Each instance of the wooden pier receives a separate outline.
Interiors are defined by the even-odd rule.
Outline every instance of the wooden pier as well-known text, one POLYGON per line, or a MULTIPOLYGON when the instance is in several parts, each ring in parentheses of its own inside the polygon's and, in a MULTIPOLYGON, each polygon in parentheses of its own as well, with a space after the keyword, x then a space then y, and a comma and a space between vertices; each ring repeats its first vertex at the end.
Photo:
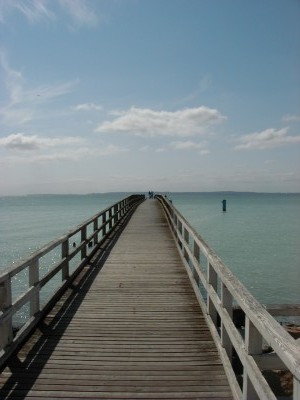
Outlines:
MULTIPOLYGON (((2 315, 3 348, 1 356, 4 360, 0 377, 0 399, 7 399, 185 399, 277 399, 263 377, 258 374, 259 367, 252 365, 256 353, 258 364, 280 367, 289 360, 294 377, 294 399, 298 399, 299 354, 292 356, 288 352, 298 350, 288 335, 284 336, 283 360, 277 356, 267 360, 262 354, 262 336, 259 332, 260 327, 255 327, 246 313, 246 339, 238 338, 231 330, 232 323, 224 320, 222 307, 232 316, 233 296, 225 292, 225 277, 219 277, 222 288, 221 301, 214 299, 218 292, 218 270, 213 262, 214 254, 201 247, 201 238, 195 236, 191 248, 191 231, 185 220, 164 198, 141 202, 123 202, 98 215, 49 247, 62 246, 62 259, 54 271, 62 273, 62 285, 53 300, 42 310, 36 290, 24 295, 25 300, 13 300, 8 294, 8 277, 14 276, 11 270, 2 275, 2 315), (9 331, 10 314, 29 299, 31 307, 31 321, 14 339, 9 331), (206 309, 200 296, 202 272, 197 267, 191 265, 194 258, 200 260, 200 250, 208 259, 206 309), (239 383, 232 370, 232 351, 237 345, 244 348, 237 351, 240 361, 244 366, 243 383, 239 383), (72 236, 81 232, 81 246, 72 253, 69 246, 72 236), (80 254, 80 267, 76 273, 70 274, 70 258, 80 254), (93 226, 94 232, 88 237, 88 224, 93 226), (172 229, 172 218, 179 231, 172 229), (94 246, 88 255, 91 239, 94 246)), ((36 261, 46 253, 44 249, 29 262, 19 265, 19 271, 27 265, 32 286, 40 289, 55 273, 50 271, 46 280, 29 270, 38 267, 36 261)), ((267 330, 270 335, 273 328, 272 323, 267 330)))

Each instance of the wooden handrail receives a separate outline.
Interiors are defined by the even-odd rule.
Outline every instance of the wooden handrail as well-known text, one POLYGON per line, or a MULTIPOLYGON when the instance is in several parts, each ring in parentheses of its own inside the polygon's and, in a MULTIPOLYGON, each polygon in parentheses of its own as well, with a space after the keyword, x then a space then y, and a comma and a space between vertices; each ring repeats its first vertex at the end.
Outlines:
POLYGON ((260 399, 277 399, 262 373, 262 369, 279 369, 284 368, 292 373, 294 378, 293 399, 300 400, 300 346, 251 294, 196 231, 192 227, 182 215, 166 197, 158 195, 157 198, 162 205, 181 254, 195 292, 221 356, 235 399, 253 400, 260 399), (233 312, 234 304, 241 308, 245 314, 245 330, 243 335, 233 322, 233 312), (243 366, 243 384, 239 384, 232 366, 232 352, 234 348, 243 366), (271 355, 263 353, 263 341, 270 345, 275 353, 271 355), (200 255, 206 258, 207 265, 204 269, 200 261, 200 255))
POLYGON ((108 207, 72 229, 62 236, 52 241, 15 265, 0 271, 0 368, 4 366, 7 359, 44 315, 45 312, 57 297, 66 289, 81 270, 95 254, 119 224, 130 216, 139 203, 145 199, 145 195, 132 195, 108 207), (19 293, 17 298, 13 299, 12 280, 21 271, 26 271, 28 278, 28 288, 19 293), (61 271, 61 278, 59 286, 48 300, 43 305, 41 299, 41 289, 61 271), (19 329, 16 335, 13 334, 13 317, 27 302, 29 306, 29 317, 25 324, 19 329), (41 278, 41 259, 54 250, 58 251, 60 258, 41 278), (71 248, 72 238, 80 233, 80 242, 72 252, 71 248), (70 270, 70 261, 76 261, 76 265, 70 270), (87 234, 89 228, 93 231, 87 234))

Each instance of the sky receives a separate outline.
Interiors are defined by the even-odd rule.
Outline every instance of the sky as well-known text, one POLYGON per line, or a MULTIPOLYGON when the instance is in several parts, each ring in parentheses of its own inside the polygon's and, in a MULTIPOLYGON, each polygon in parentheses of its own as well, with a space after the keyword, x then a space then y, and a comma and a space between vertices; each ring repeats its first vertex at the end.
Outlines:
POLYGON ((272 192, 300 192, 300 0, 0 0, 0 195, 53 194, 77 194, 111 192, 241 191, 272 192))

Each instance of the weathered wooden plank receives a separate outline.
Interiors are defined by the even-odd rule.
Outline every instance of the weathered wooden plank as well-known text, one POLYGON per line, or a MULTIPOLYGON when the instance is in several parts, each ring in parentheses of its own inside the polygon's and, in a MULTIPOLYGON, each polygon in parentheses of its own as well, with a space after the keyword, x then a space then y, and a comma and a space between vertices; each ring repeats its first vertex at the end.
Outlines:
MULTIPOLYGON (((96 391, 100 393, 103 392, 109 392, 113 393, 117 391, 122 393, 127 392, 137 393, 141 392, 146 393, 163 393, 178 392, 182 391, 187 392, 199 392, 199 385, 192 385, 190 381, 188 385, 184 384, 172 385, 165 381, 163 385, 158 385, 157 383, 149 384, 147 381, 144 385, 139 385, 135 382, 128 382, 127 385, 103 385, 94 383, 89 385, 77 384, 75 390, 73 384, 65 384, 62 382, 49 384, 49 382, 41 383, 37 382, 33 384, 26 382, 23 383, 23 390, 46 391, 55 390, 53 391, 83 392, 87 393, 96 391)), ((229 387, 226 385, 219 385, 212 383, 209 385, 201 384, 201 392, 212 392, 217 393, 226 391, 229 387)))
MULTIPOLYGON (((188 365, 184 366, 184 368, 179 364, 170 364, 166 370, 165 365, 149 363, 143 364, 133 365, 125 369, 121 364, 114 365, 102 364, 97 366, 96 370, 93 365, 87 364, 83 366, 75 364, 65 365, 63 369, 65 374, 79 373, 97 374, 99 379, 99 373, 101 370, 101 377, 109 373, 118 376, 123 376, 123 374, 141 374, 146 376, 155 375, 163 376, 166 375, 174 375, 189 376, 193 374, 201 376, 213 376, 217 373, 225 373, 222 364, 205 364, 196 366, 188 365)), ((12 363, 13 369, 13 373, 10 371, 6 373, 6 376, 17 376, 14 374, 22 374, 22 376, 26 376, 31 373, 37 374, 58 372, 61 373, 61 365, 53 364, 44 365, 43 369, 41 370, 38 365, 30 365, 30 370, 25 368, 18 363, 12 363)))
MULTIPOLYGON (((212 393, 206 392, 185 392, 181 391, 180 393, 176 392, 160 393, 151 393, 151 397, 148 393, 137 392, 133 393, 119 392, 112 393, 106 392, 88 392, 90 393, 82 392, 56 391, 28 391, 14 390, 14 399, 18 399, 18 398, 30 400, 39 398, 40 399, 44 398, 48 400, 54 400, 58 399, 71 400, 79 398, 90 399, 129 399, 189 399, 193 400, 204 399, 214 399, 218 400, 223 399, 232 399, 231 393, 227 391, 222 393, 216 392, 212 393)), ((5 397, 10 394, 10 392, 2 392, 5 397)))
MULTIPOLYGON (((155 371, 147 371, 147 377, 144 371, 119 371, 118 374, 103 373, 101 376, 101 382, 124 382, 121 384, 126 385, 130 379, 130 381, 137 381, 140 383, 146 381, 161 382, 166 381, 170 384, 171 381, 177 382, 178 380, 188 382, 192 381, 196 383, 201 382, 213 382, 217 384, 225 384, 227 380, 226 376, 217 371, 213 374, 212 370, 209 375, 203 375, 199 374, 199 371, 189 371, 189 374, 183 374, 182 371, 174 371, 167 374, 155 371)), ((99 383, 99 377, 97 371, 88 371, 90 372, 75 370, 64 370, 60 372, 56 372, 45 370, 39 374, 39 380, 53 380, 54 382, 62 380, 66 382, 69 381, 74 381, 77 383, 79 377, 85 386, 90 381, 95 381, 99 383)), ((36 377, 35 373, 27 373, 25 377, 22 372, 13 374, 18 378, 18 382, 25 381, 36 377)), ((3 383, 11 374, 3 373, 3 376, 0 382, 3 383)))

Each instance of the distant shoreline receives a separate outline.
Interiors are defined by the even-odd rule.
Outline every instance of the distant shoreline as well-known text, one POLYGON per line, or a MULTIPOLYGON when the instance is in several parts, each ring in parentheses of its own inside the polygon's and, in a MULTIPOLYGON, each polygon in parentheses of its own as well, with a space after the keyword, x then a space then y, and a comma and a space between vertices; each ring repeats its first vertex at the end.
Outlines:
MULTIPOLYGON (((88 193, 78 194, 80 193, 55 193, 25 194, 13 195, 8 194, 4 194, 0 195, 0 198, 15 197, 46 197, 70 196, 78 197, 81 196, 92 196, 119 195, 117 194, 123 195, 127 195, 139 193, 146 194, 149 192, 147 191, 114 191, 110 192, 88 193)), ((250 195, 248 194, 261 195, 300 195, 300 192, 270 192, 248 191, 158 191, 154 193, 160 194, 173 195, 171 194, 179 195, 188 194, 186 195, 201 194, 221 194, 225 195, 238 194, 245 194, 250 195)))

